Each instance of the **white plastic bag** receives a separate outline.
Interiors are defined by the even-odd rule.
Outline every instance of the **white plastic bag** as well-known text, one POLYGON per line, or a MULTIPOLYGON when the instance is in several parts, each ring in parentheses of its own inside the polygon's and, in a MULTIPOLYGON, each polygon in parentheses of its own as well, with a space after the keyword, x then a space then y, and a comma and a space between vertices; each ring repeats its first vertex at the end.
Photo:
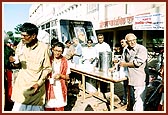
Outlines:
POLYGON ((120 67, 119 73, 120 79, 122 79, 128 76, 128 68, 126 67, 120 67))

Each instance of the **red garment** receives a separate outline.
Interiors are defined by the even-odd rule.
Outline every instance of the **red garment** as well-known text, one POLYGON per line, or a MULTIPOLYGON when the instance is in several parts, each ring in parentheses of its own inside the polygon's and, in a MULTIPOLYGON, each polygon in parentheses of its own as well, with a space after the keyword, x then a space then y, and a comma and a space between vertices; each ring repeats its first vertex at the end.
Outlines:
POLYGON ((157 110, 158 111, 164 111, 164 106, 160 104, 159 103, 157 110))
POLYGON ((45 108, 45 111, 64 111, 64 107, 59 107, 61 108, 45 108))
MULTIPOLYGON (((55 97, 53 87, 53 85, 49 83, 49 80, 47 80, 46 83, 46 95, 47 93, 46 98, 48 100, 56 98, 55 97)), ((68 66, 67 59, 64 57, 61 58, 61 59, 60 74, 65 75, 66 75, 67 70, 68 66)), ((64 100, 65 101, 66 101, 67 91, 67 89, 65 79, 60 78, 62 79, 60 79, 62 89, 62 93, 64 100)), ((53 108, 55 109, 50 108, 46 108, 46 110, 55 110, 59 111, 57 110, 61 111, 64 110, 64 107, 59 107, 61 108, 53 108)), ((50 59, 51 65, 53 61, 53 57, 51 57, 50 59)), ((49 77, 50 77, 53 75, 50 73, 49 77)))
POLYGON ((7 70, 6 72, 7 76, 7 85, 8 83, 7 90, 8 88, 7 96, 9 101, 11 101, 12 89, 12 71, 11 70, 7 70))

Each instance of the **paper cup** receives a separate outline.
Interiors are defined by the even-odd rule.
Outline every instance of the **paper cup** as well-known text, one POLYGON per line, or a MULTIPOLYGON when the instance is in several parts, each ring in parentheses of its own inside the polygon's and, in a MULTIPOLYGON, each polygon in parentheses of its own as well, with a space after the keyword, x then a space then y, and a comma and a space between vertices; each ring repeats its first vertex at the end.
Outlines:
POLYGON ((49 80, 50 84, 54 84, 54 78, 50 78, 49 80))

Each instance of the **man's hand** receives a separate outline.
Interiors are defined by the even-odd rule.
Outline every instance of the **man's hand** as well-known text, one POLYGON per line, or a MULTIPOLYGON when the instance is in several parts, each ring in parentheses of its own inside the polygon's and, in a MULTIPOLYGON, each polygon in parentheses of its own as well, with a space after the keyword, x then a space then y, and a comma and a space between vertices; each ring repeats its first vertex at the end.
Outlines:
POLYGON ((57 74, 53 76, 55 80, 56 79, 59 79, 61 76, 61 74, 57 74))
POLYGON ((35 84, 30 88, 33 88, 34 89, 34 93, 36 93, 38 91, 39 85, 37 83, 35 84))
POLYGON ((119 65, 121 66, 119 67, 129 67, 133 68, 134 66, 133 62, 128 62, 120 61, 119 65))
POLYGON ((119 62, 119 60, 118 59, 114 59, 113 62, 115 64, 119 62))
POLYGON ((74 56, 75 55, 75 51, 71 51, 71 55, 74 56))
POLYGON ((114 65, 113 67, 108 69, 109 72, 113 72, 116 68, 114 65))
POLYGON ((120 66, 121 67, 126 67, 126 62, 122 61, 121 60, 119 64, 120 66))
POLYGON ((15 60, 13 56, 10 56, 9 58, 9 62, 11 62, 11 63, 15 62, 15 60))

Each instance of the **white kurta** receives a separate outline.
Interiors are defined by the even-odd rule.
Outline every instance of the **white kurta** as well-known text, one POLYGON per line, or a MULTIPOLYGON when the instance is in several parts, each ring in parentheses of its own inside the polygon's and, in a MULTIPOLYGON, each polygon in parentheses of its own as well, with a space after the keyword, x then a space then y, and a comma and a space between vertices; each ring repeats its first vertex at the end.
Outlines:
POLYGON ((94 59, 96 56, 96 49, 93 47, 87 47, 83 48, 82 55, 83 53, 83 59, 86 60, 84 59, 89 60, 92 58, 94 59))
POLYGON ((108 51, 111 52, 111 50, 110 45, 105 42, 104 42, 101 44, 99 43, 95 45, 96 53, 97 57, 99 57, 99 52, 104 52, 108 51))
MULTIPOLYGON (((53 86, 54 91, 55 99, 51 99, 47 102, 46 103, 45 107, 48 108, 55 108, 62 107, 67 105, 67 101, 64 101, 64 99, 62 93, 62 89, 60 80, 55 80, 53 86)), ((55 62, 54 61, 52 65, 53 69, 52 75, 57 74, 61 73, 60 72, 60 68, 61 62, 57 63, 55 62)), ((67 74, 70 74, 70 69, 68 65, 67 74)))

